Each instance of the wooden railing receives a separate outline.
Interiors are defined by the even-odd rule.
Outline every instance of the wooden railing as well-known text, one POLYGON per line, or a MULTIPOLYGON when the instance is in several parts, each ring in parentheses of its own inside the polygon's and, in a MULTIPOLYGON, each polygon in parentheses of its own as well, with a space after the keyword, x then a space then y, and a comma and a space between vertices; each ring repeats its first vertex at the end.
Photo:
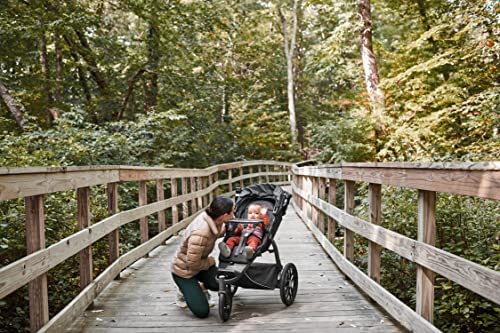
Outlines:
POLYGON ((89 306, 101 291, 127 267, 153 250, 190 223, 193 218, 209 204, 214 195, 233 195, 235 186, 242 187, 255 182, 270 182, 278 184, 289 184, 291 164, 271 161, 250 161, 219 165, 204 169, 173 169, 123 166, 27 168, 0 168, 0 201, 25 198, 27 256, 20 259, 0 269, 0 299, 25 285, 29 284, 29 303, 31 332, 58 332, 69 324, 89 306), (45 248, 44 194, 75 189, 78 206, 76 215, 79 231, 45 248), (61 311, 49 320, 47 273, 52 268, 78 253, 80 254, 80 294, 61 311), (90 202, 90 186, 107 185, 108 211, 110 217, 91 225, 90 202), (123 255, 119 256, 119 227, 139 220, 141 245, 123 255), (109 247, 109 266, 94 279, 91 244, 108 235, 109 247), (121 182, 138 182, 138 207, 118 213, 118 188, 121 182), (149 240, 148 215, 157 214, 159 233, 149 240), (147 203, 147 184, 153 180, 156 186, 157 202, 147 203), (170 182, 171 196, 165 200, 165 182, 170 182), (169 208, 171 219, 168 229, 165 212, 169 208))
POLYGON ((489 199, 500 200, 500 162, 480 163, 384 163, 378 164, 362 163, 353 163, 325 166, 293 168, 292 185, 296 210, 313 232, 326 251, 344 273, 373 299, 383 307, 404 326, 414 332, 440 332, 433 324, 434 274, 436 273, 500 305, 500 273, 435 247, 436 229, 436 192, 443 192, 489 199), (381 185, 386 185, 418 189, 418 236, 415 240, 381 227, 381 185), (388 249, 417 264, 416 289, 416 311, 412 310, 380 285, 381 247, 388 249), (368 183, 369 210, 369 222, 354 216, 355 200, 355 182, 368 183), (368 240, 368 275, 364 274, 359 268, 352 263, 354 255, 354 232, 368 240), (342 253, 334 246, 336 223, 344 227, 344 247, 342 253), (336 207, 336 180, 342 181, 344 185, 344 211, 336 207))

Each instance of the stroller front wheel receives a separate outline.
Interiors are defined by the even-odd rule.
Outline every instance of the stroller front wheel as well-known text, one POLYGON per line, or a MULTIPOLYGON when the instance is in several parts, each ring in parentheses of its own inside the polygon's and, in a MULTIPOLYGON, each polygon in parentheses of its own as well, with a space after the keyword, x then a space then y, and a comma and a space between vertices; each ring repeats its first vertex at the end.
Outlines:
POLYGON ((226 286, 225 292, 220 292, 219 295, 219 304, 218 306, 219 316, 223 323, 224 322, 228 320, 230 316, 232 307, 232 294, 230 289, 231 288, 226 286))
POLYGON ((293 263, 287 263, 283 269, 281 274, 280 285, 280 294, 282 302, 287 306, 293 304, 297 292, 298 286, 298 273, 296 267, 293 263))

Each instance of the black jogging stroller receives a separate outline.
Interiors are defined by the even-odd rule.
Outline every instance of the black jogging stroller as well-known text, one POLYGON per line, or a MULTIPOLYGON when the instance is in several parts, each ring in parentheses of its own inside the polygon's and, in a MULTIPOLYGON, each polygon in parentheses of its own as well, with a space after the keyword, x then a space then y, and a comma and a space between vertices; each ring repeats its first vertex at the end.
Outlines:
POLYGON ((287 306, 293 303, 297 292, 298 284, 298 275, 296 267, 293 263, 288 263, 283 267, 281 263, 277 246, 274 237, 285 214, 291 195, 279 186, 272 184, 264 183, 249 186, 241 190, 236 190, 235 217, 226 223, 228 230, 223 240, 224 242, 230 237, 234 235, 233 230, 235 230, 238 224, 243 224, 244 228, 239 245, 234 247, 229 257, 219 256, 219 266, 217 274, 217 279, 219 283, 219 318, 224 322, 228 320, 231 313, 233 297, 239 287, 253 289, 267 289, 272 290, 279 287, 282 302, 287 306), (261 223, 263 230, 262 243, 256 250, 252 257, 247 258, 244 250, 246 242, 252 231, 247 229, 250 224, 254 228, 261 223), (269 227, 264 226, 263 220, 250 220, 246 219, 248 208, 252 204, 257 204, 268 207, 269 227), (254 261, 266 251, 275 254, 275 263, 259 263, 254 261))

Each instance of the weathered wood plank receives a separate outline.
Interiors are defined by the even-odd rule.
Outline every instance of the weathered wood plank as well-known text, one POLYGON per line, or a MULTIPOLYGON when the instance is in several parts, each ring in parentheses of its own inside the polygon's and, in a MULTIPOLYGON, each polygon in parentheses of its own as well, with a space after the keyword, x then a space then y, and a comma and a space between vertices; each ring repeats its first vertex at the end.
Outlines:
MULTIPOLYGON (((26 234, 27 250, 28 254, 33 253, 41 249, 45 248, 44 215, 43 196, 39 195, 25 198, 26 214, 26 234)), ((30 324, 31 332, 35 332, 49 320, 48 301, 47 274, 43 274, 30 281, 28 289, 29 295, 29 304, 30 324)))
MULTIPOLYGON (((173 204, 171 208, 172 221, 172 225, 175 225, 177 222, 178 224, 179 216, 177 204, 173 204)), ((177 197, 178 193, 178 191, 177 178, 171 178, 171 198, 177 197)))
MULTIPOLYGON (((109 183, 107 186, 107 198, 108 212, 108 216, 112 216, 118 212, 118 187, 119 183, 109 183)), ((112 230, 108 236, 109 252, 108 264, 113 263, 119 256, 119 231, 119 229, 112 230)))
POLYGON ((46 249, 39 250, 34 253, 4 267, 0 268, 0 298, 5 296, 37 277, 78 252, 121 226, 136 220, 143 216, 150 215, 164 209, 172 207, 184 201, 194 197, 205 195, 212 192, 212 186, 201 191, 183 196, 179 196, 150 204, 127 211, 121 212, 105 219, 54 244, 46 249))
POLYGON ((52 332, 58 333, 68 327, 97 297, 108 284, 125 268, 144 256, 163 243, 176 232, 184 228, 197 216, 199 212, 180 222, 161 233, 122 256, 110 266, 101 274, 75 298, 61 311, 55 316, 44 326, 39 331, 39 333, 52 332))
MULTIPOLYGON (((373 242, 369 241, 368 250, 368 276, 378 283, 380 283, 381 253, 381 246, 373 242)), ((370 223, 377 225, 381 225, 381 185, 377 184, 369 184, 369 199, 370 207, 369 205, 370 215, 370 223)))
MULTIPOLYGON (((336 206, 336 180, 334 179, 329 179, 328 182, 328 201, 332 206, 336 206)), ((328 238, 333 244, 335 240, 336 226, 336 220, 327 215, 328 225, 328 238)))
POLYGON ((417 332, 440 332, 438 329, 424 319, 377 283, 362 272, 336 249, 314 225, 312 221, 308 220, 306 215, 299 211, 296 211, 317 238, 324 249, 343 272, 353 280, 353 282, 379 304, 404 326, 410 330, 417 332))
POLYGON ((338 165, 331 166, 292 168, 294 173, 308 176, 332 178, 344 180, 357 181, 425 190, 464 195, 500 200, 500 162, 487 162, 485 163, 407 163, 351 164, 345 163, 338 165))
MULTIPOLYGON (((148 217, 147 215, 144 215, 140 217, 140 237, 141 243, 143 243, 147 242, 149 238, 148 217)), ((139 181, 138 196, 138 200, 139 206, 146 206, 147 204, 147 182, 145 181, 139 181)))
MULTIPOLYGON (((156 193, 157 201, 162 201, 165 199, 164 184, 164 180, 162 179, 157 179, 156 182, 156 193)), ((165 211, 161 209, 158 213, 158 224, 159 232, 165 231, 166 227, 165 211)))
POLYGON ((0 175, 0 201, 11 199, 52 193, 55 192, 75 189, 81 187, 85 187, 115 182, 119 181, 119 174, 117 170, 96 170, 86 171, 78 171, 68 172, 60 171, 52 173, 40 173, 10 174, 0 175))
MULTIPOLYGON (((344 209, 347 214, 352 215, 354 214, 354 208, 355 204, 354 200, 355 192, 355 183, 352 181, 344 181, 344 193, 345 191, 344 200, 344 209)), ((344 231, 344 255, 351 263, 354 259, 354 232, 346 227, 344 231)))
POLYGON ((294 185, 293 186, 295 193, 319 208, 329 216, 336 219, 339 223, 369 240, 378 244, 385 248, 395 252, 403 257, 427 268, 500 305, 500 293, 498 293, 498 285, 500 285, 500 273, 493 270, 424 243, 408 238, 397 233, 379 226, 374 225, 355 217, 349 215, 336 207, 316 198, 311 197, 294 185))
MULTIPOLYGON (((87 187, 77 188, 77 212, 78 230, 84 230, 90 226, 90 189, 87 187)), ((80 251, 80 289, 83 290, 86 286, 90 284, 93 279, 92 249, 91 244, 80 251)))
MULTIPOLYGON (((103 332, 168 331, 179 332, 188 331, 207 332, 211 331, 224 332, 245 331, 244 327, 265 332, 269 331, 292 330, 297 326, 303 331, 322 332, 333 329, 349 333, 351 328, 357 332, 399 332, 404 331, 386 314, 367 300, 338 270, 316 243, 310 241, 314 239, 290 208, 283 223, 288 228, 281 228, 275 237, 283 263, 294 262, 299 270, 299 290, 294 304, 286 308, 281 302, 278 289, 270 291, 240 288, 233 301, 233 309, 230 321, 220 324, 215 307, 209 317, 202 320, 196 318, 186 309, 181 309, 175 306, 175 285, 170 277, 170 262, 180 238, 175 238, 169 241, 177 242, 175 246, 161 247, 146 260, 139 260, 122 274, 122 279, 118 282, 113 282, 95 301, 95 306, 78 319, 68 332, 103 332), (298 323, 297 317, 302 318, 298 323)), ((264 262, 274 262, 274 255, 267 253, 260 259, 264 262)), ((216 293, 212 291, 212 297, 217 297, 216 293)))
MULTIPOLYGON (((436 205, 436 192, 424 191, 420 190, 418 196, 418 241, 434 246, 436 238, 436 219, 435 215, 436 205)), ((431 323, 433 322, 434 306, 434 272, 431 270, 419 265, 417 266, 416 291, 416 312, 431 323)))

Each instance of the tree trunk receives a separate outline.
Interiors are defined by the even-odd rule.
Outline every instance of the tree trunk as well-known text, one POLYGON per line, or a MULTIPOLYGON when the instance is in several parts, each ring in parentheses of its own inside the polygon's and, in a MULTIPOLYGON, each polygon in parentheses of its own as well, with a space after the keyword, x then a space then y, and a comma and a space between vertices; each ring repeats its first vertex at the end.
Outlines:
POLYGON ((290 126, 290 132, 292 143, 297 143, 297 128, 295 107, 294 98, 294 85, 293 62, 293 55, 295 47, 296 36, 297 26, 297 13, 299 2, 299 0, 294 0, 293 15, 293 22, 291 34, 291 38, 290 45, 288 40, 287 25, 286 19, 280 7, 278 10, 281 19, 283 31, 284 43, 285 54, 287 62, 287 89, 288 103, 290 126))
POLYGON ((360 14, 363 21, 363 27, 361 33, 361 56, 364 70, 366 87, 369 95, 372 112, 376 119, 378 128, 377 132, 383 129, 382 117, 385 107, 385 97, 383 92, 379 86, 379 77, 377 63, 373 50, 372 43, 372 33, 371 10, 370 0, 360 0, 359 9, 360 14))
POLYGON ((230 66, 230 62, 232 58, 232 52, 231 45, 233 44, 230 35, 228 45, 226 45, 227 50, 225 56, 221 69, 222 74, 220 74, 222 84, 220 121, 222 123, 224 122, 229 123, 230 121, 229 115, 230 111, 229 109, 230 103, 229 104, 231 89, 227 82, 226 75, 228 72, 227 67, 230 66))
POLYGON ((122 107, 116 118, 118 120, 120 120, 125 112, 129 101, 132 95, 133 90, 136 82, 141 75, 147 70, 144 69, 140 69, 128 82, 128 87, 126 95, 124 99, 122 107))
POLYGON ((156 107, 157 103, 158 81, 157 74, 159 61, 158 46, 159 48, 158 37, 158 31, 156 27, 153 23, 150 23, 149 28, 147 40, 148 58, 148 72, 145 76, 144 83, 144 87, 145 99, 144 108, 146 113, 152 110, 156 107))
POLYGON ((20 107, 15 103, 14 99, 10 94, 6 86, 0 81, 0 95, 2 98, 5 104, 14 117, 16 121, 20 128, 24 130, 25 121, 24 118, 23 113, 20 107))
POLYGON ((47 103, 47 122, 51 127, 53 120, 57 118, 57 112, 54 116, 54 110, 52 109, 54 101, 53 99, 50 82, 50 77, 49 64, 47 52, 47 45, 45 27, 43 21, 39 19, 40 36, 39 37, 39 50, 40 54, 39 59, 41 67, 41 70, 44 81, 44 91, 47 103))
POLYGON ((57 83, 57 87, 56 87, 54 96, 56 104, 57 103, 61 103, 62 101, 62 80, 63 62, 61 44, 60 42, 61 36, 58 30, 56 28, 55 35, 55 52, 56 56, 55 71, 55 78, 57 83))

